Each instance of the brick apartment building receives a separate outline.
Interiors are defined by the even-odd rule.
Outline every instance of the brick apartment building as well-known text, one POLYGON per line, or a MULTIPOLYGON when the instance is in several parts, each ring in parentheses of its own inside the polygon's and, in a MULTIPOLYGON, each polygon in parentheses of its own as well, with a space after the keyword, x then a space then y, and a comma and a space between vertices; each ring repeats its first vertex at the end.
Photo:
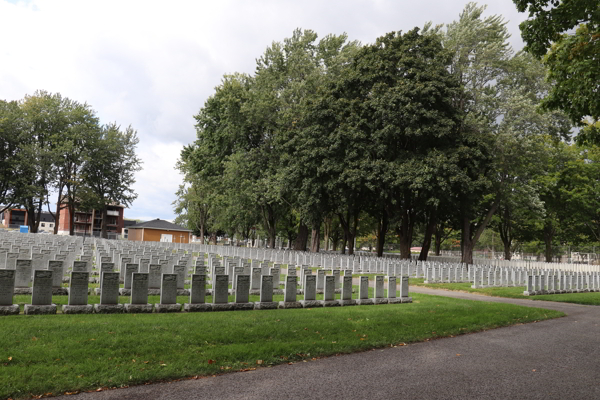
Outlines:
MULTIPOLYGON (((82 211, 76 209, 74 217, 74 233, 78 236, 100 236, 102 227, 102 212, 98 210, 82 211)), ((107 212, 106 230, 109 238, 115 238, 121 235, 124 227, 124 206, 120 205, 109 205, 107 212)), ((70 231, 70 213, 67 207, 61 210, 59 225, 58 230, 58 234, 68 235, 70 231)))
MULTIPOLYGON (((18 228, 22 225, 27 225, 28 212, 24 209, 19 209, 15 208, 6 210, 2 214, 2 225, 6 228, 18 228)), ((46 212, 42 212, 38 232, 46 232, 53 233, 55 220, 51 213, 46 212)))

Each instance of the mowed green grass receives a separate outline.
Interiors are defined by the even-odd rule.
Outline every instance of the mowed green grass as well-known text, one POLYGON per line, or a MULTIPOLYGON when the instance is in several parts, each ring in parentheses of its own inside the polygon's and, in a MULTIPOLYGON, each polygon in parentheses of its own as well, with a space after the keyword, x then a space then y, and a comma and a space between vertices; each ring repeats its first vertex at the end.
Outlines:
POLYGON ((545 295, 523 296, 524 287, 492 287, 476 289, 471 288, 471 283, 451 283, 429 284, 424 284, 422 279, 418 279, 410 278, 410 285, 454 291, 459 291, 489 296, 498 297, 538 300, 561 302, 589 305, 600 305, 600 292, 576 293, 572 293, 545 295))
POLYGON ((518 306, 413 294, 414 303, 404 304, 301 309, 198 313, 97 315, 8 316, 1 318, 2 336, 0 340, 0 398, 25 398, 35 395, 63 393, 133 385, 148 382, 209 375, 292 362, 309 362, 319 357, 454 336, 499 327, 563 316, 560 312, 518 306))

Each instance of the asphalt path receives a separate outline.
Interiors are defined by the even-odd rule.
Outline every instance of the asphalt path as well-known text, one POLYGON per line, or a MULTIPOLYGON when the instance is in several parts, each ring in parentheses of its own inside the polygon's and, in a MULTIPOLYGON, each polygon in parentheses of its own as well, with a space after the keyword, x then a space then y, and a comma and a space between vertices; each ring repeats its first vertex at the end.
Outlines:
POLYGON ((551 302, 487 297, 465 293, 410 287, 411 292, 430 294, 465 299, 508 303, 564 311, 566 317, 408 345, 279 366, 198 379, 141 386, 68 396, 76 400, 141 399, 321 399, 594 399, 600 399, 600 307, 551 302))

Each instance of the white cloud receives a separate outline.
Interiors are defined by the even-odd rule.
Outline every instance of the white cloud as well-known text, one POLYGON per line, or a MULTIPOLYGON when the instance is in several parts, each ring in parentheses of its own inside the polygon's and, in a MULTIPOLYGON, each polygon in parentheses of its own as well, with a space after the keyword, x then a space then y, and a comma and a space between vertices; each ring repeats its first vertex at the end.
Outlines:
MULTIPOLYGON (((319 35, 348 33, 350 39, 367 43, 392 30, 409 30, 426 22, 447 23, 457 18, 467 1, 331 0, 196 1, 100 0, 0 1, 0 99, 18 100, 38 89, 51 91, 81 102, 86 101, 96 110, 103 123, 116 122, 124 127, 132 124, 140 138, 139 154, 144 161, 144 170, 138 174, 135 188, 140 196, 126 213, 128 217, 146 219, 156 218, 173 219, 172 202, 181 177, 173 168, 181 147, 195 139, 194 116, 226 72, 254 72, 255 61, 273 41, 281 41, 297 27, 315 30, 319 35)), ((496 0, 490 2, 486 15, 501 13, 508 19, 514 48, 522 47, 517 24, 526 17, 517 13, 512 1, 496 0)))

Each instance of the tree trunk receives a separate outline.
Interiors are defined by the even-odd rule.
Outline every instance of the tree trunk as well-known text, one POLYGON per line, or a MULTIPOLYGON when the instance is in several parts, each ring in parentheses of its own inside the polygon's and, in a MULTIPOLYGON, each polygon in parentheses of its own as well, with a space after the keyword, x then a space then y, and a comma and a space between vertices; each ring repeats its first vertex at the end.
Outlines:
POLYGON ((332 218, 329 216, 325 218, 324 223, 324 247, 325 251, 328 251, 330 246, 331 227, 332 223, 332 218))
POLYGON ((72 236, 75 234, 75 223, 74 225, 75 217, 75 207, 74 202, 70 201, 69 200, 68 207, 70 215, 69 216, 70 220, 70 224, 69 235, 72 236))
POLYGON ((102 213, 101 232, 101 237, 105 239, 109 238, 108 237, 107 232, 107 206, 103 205, 101 212, 102 213))
POLYGON ((435 238, 435 254, 436 256, 440 256, 441 252, 442 237, 436 233, 435 238))
POLYGON ((504 251, 504 256, 505 260, 511 260, 511 247, 512 243, 511 228, 511 216, 510 209, 505 206, 503 212, 499 213, 501 217, 499 227, 499 232, 501 239, 503 243, 504 251))
POLYGON ((413 212, 409 211, 405 211, 403 216, 401 222, 400 226, 396 228, 396 232, 399 238, 399 244, 401 256, 402 259, 411 259, 411 251, 410 251, 412 243, 414 224, 414 218, 413 212))
POLYGON ((436 211, 432 210, 429 217, 428 224, 427 224, 423 242, 421 251, 419 257, 419 261, 426 261, 431 245, 431 240, 437 224, 436 211))
POLYGON ((306 251, 306 245, 308 237, 308 229, 307 225, 302 222, 301 221, 299 225, 298 232, 294 245, 294 250, 301 251, 306 251))
POLYGON ((344 246, 342 249, 342 254, 345 254, 345 246, 347 242, 348 250, 348 255, 354 255, 354 241, 357 230, 358 224, 358 213, 350 214, 349 210, 345 219, 342 213, 338 214, 344 233, 344 246))
POLYGON ((388 213, 384 210, 382 217, 379 221, 378 225, 377 238, 377 256, 382 258, 384 249, 385 241, 385 237, 387 233, 389 228, 389 224, 388 213))
POLYGON ((543 233, 545 245, 545 258, 546 262, 552 262, 553 254, 552 247, 552 243, 554 235, 554 230, 552 226, 548 224, 544 225, 543 233))
POLYGON ((319 223, 314 223, 312 228, 311 237, 311 252, 316 253, 318 253, 320 249, 320 220, 319 223))
POLYGON ((499 199, 496 199, 486 214, 484 219, 477 228, 473 234, 470 219, 468 215, 463 215, 461 238, 462 262, 468 265, 473 264, 473 250, 475 245, 496 211, 499 204, 499 199))
POLYGON ((58 198, 57 203, 56 212, 54 217, 55 221, 54 226, 54 235, 58 234, 59 225, 61 216, 62 204, 61 205, 62 190, 62 186, 59 186, 58 198))
POLYGON ((504 259, 507 260, 511 260, 512 255, 511 248, 511 244, 509 243, 504 243, 504 259))

